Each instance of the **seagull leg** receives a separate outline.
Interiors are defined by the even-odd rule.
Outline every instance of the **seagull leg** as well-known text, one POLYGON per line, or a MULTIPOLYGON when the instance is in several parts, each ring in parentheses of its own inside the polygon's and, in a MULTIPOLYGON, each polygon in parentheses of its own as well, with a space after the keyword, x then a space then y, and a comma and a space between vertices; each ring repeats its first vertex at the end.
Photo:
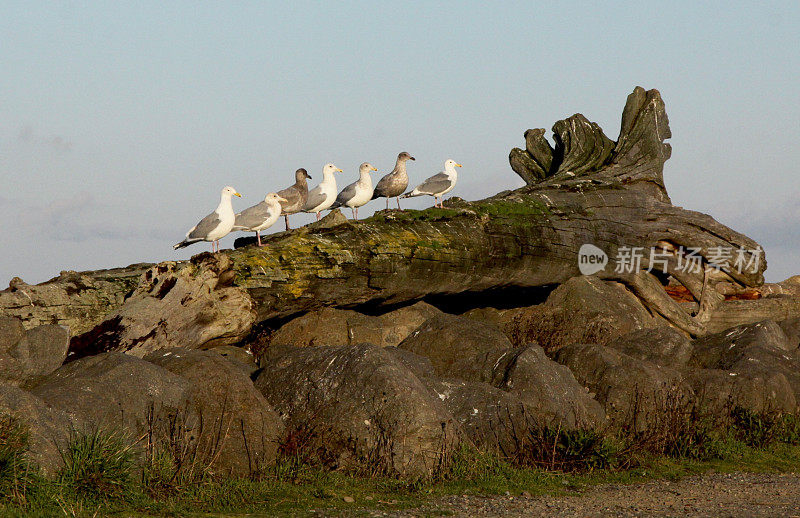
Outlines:
POLYGON ((316 215, 316 219, 318 222, 321 218, 321 212, 317 212, 316 215))
POLYGON ((351 214, 353 219, 356 219, 356 215, 355 210, 352 206, 351 209, 351 214))
POLYGON ((400 205, 399 201, 399 197, 400 196, 396 197, 396 199, 398 210, 402 211, 403 210, 400 205))
POLYGON ((389 210, 389 199, 387 196, 386 201, 386 210, 389 210))
POLYGON ((285 227, 287 231, 290 230, 288 219, 288 214, 286 214, 284 215, 285 221, 285 227))
POLYGON ((263 246, 260 237, 260 231, 256 231, 257 238, 257 242, 259 247, 263 246))

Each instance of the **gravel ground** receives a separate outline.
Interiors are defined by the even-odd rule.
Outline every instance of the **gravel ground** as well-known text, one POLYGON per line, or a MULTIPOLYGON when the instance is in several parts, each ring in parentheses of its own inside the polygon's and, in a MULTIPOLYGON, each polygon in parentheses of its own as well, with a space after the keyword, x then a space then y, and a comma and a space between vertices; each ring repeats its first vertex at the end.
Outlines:
POLYGON ((488 497, 460 496, 447 497, 423 508, 396 513, 373 512, 372 516, 390 516, 394 517, 423 516, 445 511, 460 517, 527 517, 536 516, 559 517, 649 517, 653 516, 698 517, 764 517, 769 516, 800 517, 800 474, 786 474, 712 473, 699 476, 685 478, 675 482, 657 481, 634 485, 610 485, 596 486, 571 495, 553 497, 503 496, 488 497))

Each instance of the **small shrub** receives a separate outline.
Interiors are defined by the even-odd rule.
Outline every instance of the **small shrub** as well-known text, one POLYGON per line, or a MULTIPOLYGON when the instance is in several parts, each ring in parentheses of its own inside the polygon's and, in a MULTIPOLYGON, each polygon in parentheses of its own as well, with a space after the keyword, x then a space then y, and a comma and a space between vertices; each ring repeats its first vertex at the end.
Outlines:
POLYGON ((736 439, 740 440, 752 448, 763 449, 768 447, 777 442, 781 442, 789 444, 800 444, 800 420, 796 415, 769 411, 756 412, 740 407, 735 407, 731 413, 731 420, 734 434, 736 439))
POLYGON ((548 469, 555 469, 563 471, 586 471, 616 467, 619 461, 620 443, 613 438, 593 429, 583 429, 567 430, 558 428, 544 427, 531 432, 527 446, 520 452, 520 456, 516 459, 518 463, 548 469))
POLYGON ((94 497, 122 497, 130 486, 133 474, 135 457, 131 446, 127 445, 123 435, 98 430, 88 433, 74 436, 67 448, 62 454, 64 466, 59 479, 64 486, 83 496, 94 497))

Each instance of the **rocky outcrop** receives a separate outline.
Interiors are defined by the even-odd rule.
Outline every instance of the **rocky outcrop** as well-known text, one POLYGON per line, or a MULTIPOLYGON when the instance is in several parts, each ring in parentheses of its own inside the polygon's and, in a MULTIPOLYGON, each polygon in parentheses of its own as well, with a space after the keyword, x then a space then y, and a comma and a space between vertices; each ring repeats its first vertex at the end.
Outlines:
POLYGON ((384 348, 367 344, 344 347, 270 347, 261 361, 264 367, 255 384, 286 422, 290 446, 330 466, 415 477, 430 475, 447 463, 460 438, 452 418, 442 404, 404 364, 384 348))
POLYGON ((476 361, 476 357, 494 352, 503 352, 511 349, 512 345, 503 333, 494 326, 462 317, 442 313, 427 320, 397 347, 427 358, 431 363, 437 376, 445 377, 458 377, 464 379, 480 379, 480 363, 476 361))
POLYGON ((195 435, 196 448, 208 459, 208 468, 211 473, 219 475, 248 476, 262 474, 265 468, 275 463, 278 448, 284 437, 284 424, 244 372, 216 352, 179 349, 152 352, 145 359, 187 380, 190 384, 187 394, 190 404, 189 410, 203 426, 195 435))
POLYGON ((81 423, 110 430, 125 430, 133 440, 152 430, 161 426, 168 427, 178 414, 185 417, 190 401, 188 395, 190 382, 166 369, 132 356, 115 352, 109 352, 77 360, 63 366, 36 384, 30 391, 35 396, 43 400, 49 407, 66 413, 77 426, 81 423))
POLYGON ((580 428, 592 428, 605 425, 605 413, 600 405, 588 392, 583 383, 575 377, 569 369, 547 358, 542 348, 536 345, 530 345, 504 354, 497 359, 493 369, 492 384, 518 397, 527 408, 530 414, 540 426, 571 429, 580 428))
POLYGON ((660 366, 680 370, 685 369, 691 360, 694 349, 692 342, 685 334, 673 328, 661 325, 657 327, 635 330, 611 341, 606 345, 620 352, 632 357, 650 362, 660 366))
POLYGON ((17 387, 0 383, 0 417, 7 415, 12 416, 22 422, 28 434, 29 448, 27 455, 30 460, 48 475, 54 475, 64 465, 61 453, 69 443, 73 431, 83 429, 85 425, 79 418, 72 418, 62 411, 52 408, 39 398, 17 387))
POLYGON ((12 280, 8 289, 0 291, 0 315, 20 317, 27 329, 46 324, 56 324, 68 327, 71 336, 87 332, 105 319, 107 315, 121 306, 127 294, 138 286, 141 274, 153 265, 147 264, 135 264, 127 267, 85 272, 64 271, 57 277, 38 285, 29 285, 17 277, 12 280))
POLYGON ((553 290, 544 303, 532 306, 501 310, 476 309, 464 314, 470 318, 492 322, 502 329, 515 346, 519 346, 534 342, 540 344, 549 352, 574 343, 595 343, 604 344, 632 331, 655 326, 659 323, 666 323, 663 319, 653 317, 641 301, 620 283, 603 281, 593 276, 581 276, 570 279, 553 290))
POLYGON ((278 345, 307 346, 330 345, 330 346, 369 343, 381 346, 396 346, 429 318, 443 313, 426 302, 418 302, 412 305, 404 307, 376 316, 368 315, 357 311, 332 308, 323 308, 319 310, 311 311, 284 324, 269 337, 269 344, 278 345))
POLYGON ((19 318, 11 317, 0 317, 0 382, 6 382, 16 384, 31 383, 39 378, 48 374, 59 368, 66 358, 69 339, 67 329, 59 325, 43 325, 25 330, 22 322, 19 318))
POLYGON ((225 255, 204 253, 194 257, 189 264, 162 263, 146 271, 143 275, 138 286, 117 311, 108 316, 104 322, 90 331, 71 339, 71 350, 77 357, 109 351, 120 351, 135 356, 142 357, 151 352, 175 347, 196 348, 235 343, 248 334, 255 320, 251 299, 243 289, 232 285, 234 276, 229 258, 225 255))
POLYGON ((691 389, 684 382, 683 376, 675 370, 629 356, 609 347, 593 344, 575 344, 561 349, 556 356, 557 361, 568 367, 579 382, 588 387, 602 405, 613 425, 628 427, 637 431, 643 431, 660 416, 666 408, 690 401, 692 397, 691 389))

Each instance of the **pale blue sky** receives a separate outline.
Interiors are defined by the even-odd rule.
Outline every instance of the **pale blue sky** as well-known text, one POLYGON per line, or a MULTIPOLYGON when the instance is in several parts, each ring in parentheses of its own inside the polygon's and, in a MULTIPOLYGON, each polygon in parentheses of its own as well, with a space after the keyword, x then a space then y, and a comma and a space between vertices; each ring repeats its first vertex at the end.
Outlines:
MULTIPOLYGON (((386 173, 400 150, 408 150, 418 159, 408 167, 413 182, 438 171, 446 157, 463 163, 456 195, 475 200, 522 184, 507 164, 508 150, 522 144, 525 128, 550 127, 555 121, 580 111, 616 139, 625 98, 636 85, 661 90, 671 122, 673 155, 664 172, 674 204, 705 212, 758 240, 766 248, 770 281, 800 273, 800 182, 798 178, 800 115, 800 2, 793 0, 755 5, 749 2, 504 2, 491 5, 481 2, 294 2, 290 5, 262 2, 0 2, 0 216, 3 222, 0 287, 16 275, 34 284, 68 269, 81 270, 187 257, 209 248, 201 243, 175 253, 171 248, 193 224, 216 206, 220 188, 229 183, 245 195, 234 204, 238 210, 291 183, 296 167, 306 167, 317 183, 323 163, 331 161, 346 171, 339 184, 355 180, 358 163, 369 161, 386 173)), ((430 199, 414 199, 408 206, 430 206, 430 199)), ((362 215, 384 206, 380 201, 368 204, 362 215)), ((295 224, 311 220, 311 216, 293 217, 295 224)), ((230 248, 234 234, 221 241, 230 248)))

